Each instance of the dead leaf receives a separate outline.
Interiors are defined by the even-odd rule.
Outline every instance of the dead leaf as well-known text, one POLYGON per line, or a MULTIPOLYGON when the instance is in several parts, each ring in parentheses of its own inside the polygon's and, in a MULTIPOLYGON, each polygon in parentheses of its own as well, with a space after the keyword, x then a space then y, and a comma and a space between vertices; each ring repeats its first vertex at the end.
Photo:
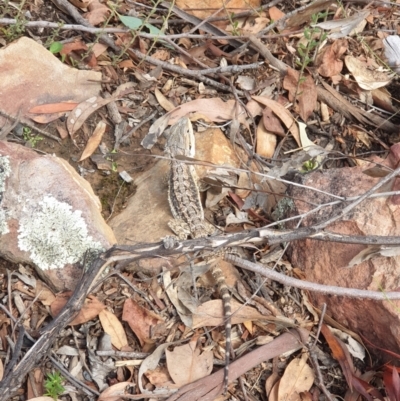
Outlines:
POLYGON ((98 401, 121 401, 126 394, 130 394, 131 393, 127 391, 131 388, 134 388, 135 386, 136 385, 131 382, 122 382, 112 385, 103 391, 100 395, 98 399, 98 401))
MULTIPOLYGON (((203 0, 200 2, 197 0, 176 0, 176 6, 197 17, 203 20, 214 14, 216 10, 221 9, 222 11, 214 15, 217 16, 225 16, 229 13, 239 13, 242 11, 257 9, 261 5, 261 0, 230 0, 229 2, 225 0, 203 0)), ((221 21, 215 22, 212 24, 223 29, 230 25, 229 19, 228 21, 221 21)))
POLYGON ((102 121, 99 121, 92 135, 89 139, 79 161, 80 162, 91 156, 100 144, 104 133, 106 128, 106 126, 105 122, 101 120, 102 121))
POLYGON ((54 113, 65 112, 73 110, 78 104, 79 103, 73 102, 59 102, 61 103, 45 104, 39 105, 31 108, 30 110, 29 108, 29 113, 37 114, 44 113, 54 113))
POLYGON ((209 122, 211 121, 220 123, 235 119, 237 114, 240 123, 245 124, 247 129, 248 125, 245 119, 245 113, 243 108, 237 105, 236 101, 232 99, 225 102, 219 98, 209 98, 207 99, 197 99, 193 101, 185 103, 175 108, 155 121, 151 126, 148 133, 141 142, 141 145, 146 149, 151 149, 154 145, 167 126, 175 124, 181 117, 188 115, 191 121, 195 121, 198 119, 204 119, 209 122))
MULTIPOLYGON (((212 300, 206 302, 198 307, 193 313, 193 329, 206 326, 216 326, 224 324, 224 317, 222 300, 212 300)), ((233 324, 237 324, 252 320, 264 320, 270 318, 261 314, 255 309, 246 305, 244 306, 236 301, 231 299, 232 316, 231 320, 233 324)))
POLYGON ((356 13, 351 16, 347 18, 332 20, 325 21, 320 23, 315 26, 326 30, 330 30, 328 37, 331 39, 337 39, 348 36, 352 36, 363 31, 363 30, 366 25, 366 18, 369 16, 370 12, 369 10, 363 10, 363 11, 356 13))
POLYGON ((262 104, 270 108, 275 114, 285 125, 289 130, 296 141, 299 147, 301 147, 300 137, 296 122, 293 117, 287 109, 277 102, 268 98, 261 96, 253 96, 252 98, 262 104))
POLYGON ((392 401, 400 401, 400 379, 399 374, 397 370, 394 366, 385 366, 383 373, 383 380, 385 385, 385 389, 389 400, 392 401))
POLYGON ((130 83, 124 84, 119 86, 112 95, 108 98, 103 98, 99 96, 92 97, 84 101, 76 106, 72 111, 68 117, 67 122, 67 128, 71 136, 79 129, 90 115, 97 110, 111 102, 116 100, 130 93, 134 90, 133 83, 129 82, 130 83))
POLYGON ((174 109, 175 107, 175 105, 171 102, 162 94, 160 90, 156 88, 154 92, 155 96, 156 96, 157 100, 161 106, 162 107, 168 112, 174 109))
POLYGON ((38 397, 30 398, 29 401, 61 401, 61 400, 57 398, 58 399, 54 399, 53 397, 44 396, 40 396, 38 397))
POLYGON ((84 14, 84 16, 90 24, 96 26, 106 21, 107 18, 111 11, 105 4, 101 3, 97 0, 92 0, 88 6, 88 8, 89 12, 84 14))
POLYGON ((166 358, 168 370, 171 377, 177 385, 182 386, 195 381, 210 374, 213 367, 213 351, 203 351, 200 355, 200 349, 196 347, 197 339, 187 344, 175 347, 173 351, 166 350, 166 358))
POLYGON ((317 64, 319 65, 318 70, 319 74, 325 77, 330 77, 338 75, 342 70, 343 66, 343 62, 341 59, 342 55, 347 51, 348 44, 346 39, 339 39, 325 49, 322 55, 318 57, 317 64))
POLYGON ((289 100, 293 101, 296 94, 296 99, 298 103, 298 111, 302 119, 306 122, 310 116, 313 112, 317 105, 317 93, 315 85, 313 79, 311 75, 303 76, 300 81, 300 75, 298 71, 288 68, 287 73, 284 78, 283 87, 289 91, 289 100))
POLYGON ((284 130, 280 121, 272 111, 270 108, 266 107, 262 112, 263 119, 262 120, 265 128, 268 132, 284 137, 285 135, 285 130, 284 130))
POLYGON ((305 23, 311 22, 311 16, 321 11, 328 9, 334 2, 333 0, 318 0, 313 2, 300 13, 297 13, 292 17, 285 23, 285 28, 297 27, 305 23))
POLYGON ((273 20, 275 22, 284 17, 285 15, 285 13, 284 13, 275 6, 274 6, 269 9, 269 15, 272 21, 273 20))
POLYGON ((100 96, 92 97, 81 103, 71 112, 67 120, 67 128, 71 136, 80 128, 85 121, 93 112, 97 110, 101 107, 106 105, 115 99, 112 97, 105 99, 100 96))
POLYGON ((117 317, 111 312, 107 310, 102 310, 99 314, 99 319, 103 328, 106 333, 110 335, 112 344, 115 347, 119 350, 124 347, 128 345, 128 341, 123 327, 121 323, 117 317))
POLYGON ((300 393, 307 391, 310 389, 314 381, 314 371, 307 363, 308 357, 308 353, 303 353, 301 357, 293 359, 287 366, 279 384, 278 397, 278 401, 301 401, 300 393))
MULTIPOLYGON (((268 158, 272 158, 276 149, 277 139, 276 135, 265 128, 264 123, 262 118, 257 127, 256 136, 257 140, 256 145, 256 153, 261 156, 268 158)), ((283 130, 282 126, 279 127, 283 130)))
POLYGON ((38 299, 42 302, 42 304, 46 306, 50 306, 54 301, 56 297, 55 296, 54 294, 42 281, 38 280, 36 284, 35 292, 35 296, 39 295, 38 299))
POLYGON ((346 66, 352 74, 360 87, 365 90, 372 90, 388 85, 393 78, 393 74, 389 74, 386 72, 376 70, 372 70, 366 63, 352 56, 346 56, 345 59, 346 66))
MULTIPOLYGON (((91 295, 86 298, 84 303, 81 309, 78 314, 70 324, 73 325, 85 323, 93 319, 99 315, 100 311, 102 311, 105 307, 95 296, 91 295)), ((54 300, 51 304, 50 308, 52 317, 54 317, 58 315, 68 301, 72 293, 73 292, 68 291, 57 295, 54 300)))
POLYGON ((139 340, 142 346, 150 340, 150 334, 152 329, 161 321, 163 321, 163 319, 151 311, 143 307, 138 304, 130 298, 125 301, 123 309, 122 320, 127 322, 131 329, 135 333, 139 340))
POLYGON ((321 331, 327 342, 332 352, 333 357, 338 361, 342 369, 342 371, 351 390, 352 390, 353 383, 352 379, 354 371, 354 368, 352 360, 346 346, 335 336, 332 333, 327 325, 322 324, 321 331))

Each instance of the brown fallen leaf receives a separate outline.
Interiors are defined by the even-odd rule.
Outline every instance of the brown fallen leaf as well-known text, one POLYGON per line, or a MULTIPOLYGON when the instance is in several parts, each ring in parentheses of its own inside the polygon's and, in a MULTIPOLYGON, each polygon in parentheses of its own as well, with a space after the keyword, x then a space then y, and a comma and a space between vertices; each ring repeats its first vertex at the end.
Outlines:
POLYGON ((73 102, 60 102, 58 103, 48 104, 44 104, 32 107, 33 108, 29 109, 29 113, 37 114, 44 113, 54 113, 65 112, 73 110, 78 104, 79 103, 73 102))
POLYGON ((111 312, 107 310, 102 310, 99 314, 99 319, 103 328, 106 333, 110 335, 112 345, 119 350, 128 345, 128 341, 123 327, 121 323, 117 317, 111 312))
POLYGON ((317 94, 315 85, 313 79, 311 75, 304 76, 300 80, 300 75, 298 71, 288 68, 287 73, 284 78, 283 85, 284 88, 289 91, 289 100, 293 102, 296 97, 296 109, 305 123, 313 112, 317 105, 317 94))
POLYGON ((274 21, 277 21, 285 16, 285 13, 284 13, 275 6, 274 6, 269 9, 269 14, 270 18, 274 21))
POLYGON ((150 149, 156 143, 157 139, 163 132, 168 125, 173 125, 182 117, 188 115, 192 122, 200 119, 204 119, 209 122, 213 121, 219 123, 235 119, 237 114, 237 119, 248 128, 248 125, 245 119, 246 114, 243 108, 237 104, 235 100, 229 100, 226 102, 219 98, 209 98, 207 99, 197 99, 193 101, 185 103, 175 108, 155 121, 151 126, 148 133, 141 142, 141 145, 146 149, 150 149))
MULTIPOLYGON (((222 300, 212 300, 206 302, 198 307, 193 313, 193 329, 206 326, 216 326, 224 324, 224 317, 222 300)), ((262 315, 255 309, 246 305, 244 306, 236 301, 231 299, 232 316, 231 320, 233 325, 253 320, 262 320, 269 319, 272 317, 262 315)))
MULTIPOLYGON (((242 11, 257 9, 261 5, 261 0, 232 0, 228 1, 224 0, 203 0, 200 2, 197 0, 176 0, 176 6, 201 19, 201 20, 206 19, 213 14, 214 14, 216 10, 221 9, 222 11, 214 15, 217 16, 224 16, 230 13, 239 13, 242 11)), ((229 21, 218 21, 213 23, 213 25, 224 28, 231 24, 229 21)))
POLYGON ((333 334, 327 325, 322 324, 321 328, 321 332, 325 338, 332 352, 333 357, 338 361, 342 369, 342 371, 351 390, 353 383, 352 377, 354 372, 354 368, 352 360, 348 350, 341 340, 340 340, 335 336, 333 334))
POLYGON ((122 382, 115 384, 105 389, 100 395, 98 399, 98 401, 119 401, 123 399, 125 394, 130 394, 129 389, 135 387, 135 384, 131 382, 122 382))
POLYGON ((142 346, 150 340, 150 336, 151 330, 155 326, 161 321, 163 321, 163 319, 154 313, 136 303, 135 301, 129 298, 125 301, 123 309, 122 320, 127 322, 129 326, 136 335, 138 337, 139 341, 142 346))
POLYGON ((314 371, 307 363, 308 357, 308 353, 303 353, 300 357, 293 359, 288 365, 279 383, 278 400, 297 401, 301 401, 300 393, 310 390, 315 378, 314 371))
POLYGON ((90 115, 97 110, 111 102, 116 100, 130 93, 134 90, 133 83, 129 82, 119 86, 112 95, 108 98, 104 98, 100 96, 95 96, 85 100, 76 106, 71 112, 68 117, 67 122, 67 128, 72 138, 75 132, 79 129, 90 115))
POLYGON ((210 374, 213 367, 213 351, 205 351, 201 352, 197 346, 197 338, 187 344, 175 347, 173 351, 166 350, 166 360, 169 373, 175 384, 181 386, 195 381, 210 374))
POLYGON ((347 51, 348 44, 346 39, 338 39, 331 45, 326 47, 322 55, 318 57, 317 61, 318 69, 319 74, 325 77, 330 77, 338 75, 342 70, 343 66, 343 62, 341 59, 342 55, 347 51))
POLYGON ((270 108, 274 112, 276 116, 280 118, 280 119, 288 129, 296 141, 296 142, 300 148, 301 146, 299 131, 295 120, 289 111, 283 106, 277 102, 273 100, 263 96, 253 96, 252 98, 262 104, 270 108))
MULTIPOLYGON (((264 120, 261 118, 257 127, 256 136, 257 140, 256 145, 256 153, 262 157, 271 158, 273 157, 276 148, 277 142, 277 138, 275 134, 265 128, 264 120)), ((282 126, 281 127, 282 130, 282 126)))
POLYGON ((113 97, 107 98, 105 99, 100 96, 96 96, 88 99, 78 105, 70 114, 67 120, 67 128, 71 136, 82 126, 85 121, 93 112, 97 110, 101 107, 106 105, 112 101, 114 101, 113 97))
POLYGON ((372 90, 388 85, 393 78, 393 74, 390 74, 386 72, 376 70, 372 70, 368 64, 352 56, 346 56, 345 59, 346 66, 352 74, 360 87, 365 90, 372 90))
MULTIPOLYGON (((81 309, 78 314, 70 324, 71 325, 75 325, 85 323, 97 317, 101 311, 105 308, 104 304, 99 301, 95 296, 89 295, 85 300, 83 305, 81 309)), ((57 294, 54 300, 50 305, 51 315, 54 317, 58 315, 69 299, 72 293, 73 292, 68 291, 61 294, 57 294)))
POLYGON ((104 133, 106 128, 106 126, 105 122, 101 120, 102 121, 99 121, 93 133, 89 139, 87 143, 79 161, 80 162, 91 156, 100 144, 104 133))
POLYGON ((168 112, 174 109, 175 107, 175 105, 171 102, 162 94, 160 90, 156 88, 154 93, 157 99, 162 108, 168 112))
POLYGON ((97 0, 93 0, 89 3, 88 8, 89 12, 85 13, 84 16, 90 24, 96 26, 104 22, 107 18, 111 11, 105 4, 101 3, 97 0))

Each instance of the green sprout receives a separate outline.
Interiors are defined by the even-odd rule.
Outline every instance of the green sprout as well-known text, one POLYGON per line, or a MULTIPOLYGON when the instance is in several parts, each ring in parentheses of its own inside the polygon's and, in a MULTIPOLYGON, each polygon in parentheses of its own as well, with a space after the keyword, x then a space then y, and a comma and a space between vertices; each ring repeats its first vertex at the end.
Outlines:
POLYGON ((25 127, 24 126, 22 136, 23 134, 23 139, 31 146, 29 147, 35 148, 39 141, 43 140, 43 137, 42 137, 38 135, 33 135, 32 133, 32 129, 28 127, 25 127))
POLYGON ((45 380, 44 385, 46 392, 44 395, 52 398, 56 401, 61 394, 66 390, 62 384, 64 380, 64 379, 59 372, 53 372, 55 373, 50 373, 48 374, 46 379, 45 380))

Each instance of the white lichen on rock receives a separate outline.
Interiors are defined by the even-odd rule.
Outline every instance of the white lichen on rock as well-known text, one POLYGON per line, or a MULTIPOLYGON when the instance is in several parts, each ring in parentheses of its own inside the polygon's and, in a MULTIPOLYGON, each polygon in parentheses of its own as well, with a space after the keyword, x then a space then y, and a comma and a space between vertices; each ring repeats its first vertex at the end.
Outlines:
POLYGON ((27 204, 24 208, 24 216, 19 220, 18 241, 19 248, 30 253, 30 257, 33 263, 43 270, 58 268, 62 268, 67 264, 73 264, 82 260, 86 251, 104 251, 102 245, 89 236, 86 223, 82 216, 82 212, 78 210, 73 211, 71 206, 65 202, 61 202, 52 196, 46 195, 39 204, 33 205, 27 204))
POLYGON ((0 235, 8 234, 9 228, 7 222, 7 214, 6 210, 1 207, 1 202, 3 198, 3 194, 6 188, 6 180, 11 174, 11 167, 10 162, 8 156, 0 156, 0 235))

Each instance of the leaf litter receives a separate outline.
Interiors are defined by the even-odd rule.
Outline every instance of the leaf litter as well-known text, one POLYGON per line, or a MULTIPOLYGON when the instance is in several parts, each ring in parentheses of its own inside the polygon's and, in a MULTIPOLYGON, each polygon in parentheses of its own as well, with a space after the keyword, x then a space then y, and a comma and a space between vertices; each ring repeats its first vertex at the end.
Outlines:
MULTIPOLYGON (((382 150, 382 144, 395 144, 397 101, 392 88, 398 84, 379 57, 386 55, 388 66, 397 69, 396 49, 399 37, 387 35, 379 22, 388 10, 373 5, 366 11, 354 4, 344 11, 332 1, 319 0, 306 6, 296 3, 292 9, 280 3, 254 14, 259 2, 232 1, 228 5, 205 2, 177 2, 171 14, 180 21, 159 25, 164 19, 161 9, 130 9, 129 1, 120 3, 119 18, 106 3, 75 1, 66 4, 78 6, 81 19, 77 23, 116 29, 113 45, 125 48, 120 59, 112 45, 85 42, 89 36, 62 45, 59 63, 41 44, 34 53, 30 47, 38 45, 21 38, 0 55, 0 71, 16 71, 26 80, 23 88, 9 75, 3 81, 1 108, 5 121, 21 112, 21 120, 30 119, 44 125, 56 120, 74 141, 67 151, 49 140, 37 146, 39 150, 63 155, 85 174, 94 188, 109 188, 109 193, 99 192, 106 210, 111 214, 121 185, 117 172, 148 169, 154 162, 143 149, 152 149, 153 155, 162 155, 163 131, 187 113, 192 121, 222 126, 234 120, 241 124, 239 129, 233 127, 231 141, 255 149, 256 157, 266 158, 278 178, 297 170, 305 173, 324 162, 327 151, 335 149, 352 156, 362 152, 382 150), (250 35, 268 35, 272 53, 288 66, 284 77, 276 74, 266 64, 247 73, 239 69, 261 57, 251 45, 248 53, 232 53, 230 46, 247 44, 250 35), (155 109, 165 109, 123 143, 119 153, 113 153, 115 137, 104 106, 113 102, 128 124, 124 135, 155 109), (297 47, 314 15, 329 10, 326 18, 314 26, 327 32, 329 40, 318 47, 308 46, 310 61, 302 56, 297 47), (177 67, 174 72, 163 65, 156 78, 151 75, 151 57, 177 67), (220 16, 220 21, 205 21, 196 38, 190 30, 199 20, 220 16), (90 159, 95 154, 108 162, 104 171, 96 170, 90 159), (202 73, 201 69, 225 67, 238 66, 238 71, 202 73), (139 61, 129 50, 129 45, 149 56, 149 63, 139 61), (181 53, 167 35, 182 33, 178 43, 187 50, 181 53), (381 53, 370 53, 358 35, 381 53), (236 86, 235 97, 217 84, 232 88, 232 81, 236 86), (100 83, 111 96, 106 98, 100 94, 100 83), (185 70, 197 71, 197 76, 185 76, 185 70), (72 79, 63 80, 62 75, 72 72, 72 79), (363 33, 368 23, 374 34, 363 33), (119 22, 138 31, 124 30, 119 22), (145 107, 140 117, 138 105, 145 107), (388 92, 373 94, 379 88, 388 92), (200 77, 210 77, 199 84, 200 77), (326 115, 320 120, 324 106, 326 115)), ((62 360, 78 381, 79 400, 86 394, 80 383, 88 383, 99 400, 117 400, 132 391, 154 396, 158 390, 176 388, 210 374, 221 356, 216 334, 223 331, 222 304, 211 285, 202 280, 205 271, 163 271, 162 280, 157 280, 157 273, 130 272, 128 268, 123 274, 124 279, 138 286, 134 289, 114 276, 95 291, 52 348, 57 354, 70 357, 62 360), (136 357, 139 363, 150 353, 139 368, 122 368, 116 363, 136 357), (64 343, 73 339, 74 347, 68 349, 64 343), (87 353, 89 364, 78 362, 87 353), (133 370, 140 380, 132 381, 133 370), (211 341, 207 339, 208 330, 212 331, 211 341), (98 369, 104 361, 104 370, 98 369)), ((239 353, 251 350, 253 341, 267 335, 272 344, 284 328, 300 325, 316 330, 318 315, 302 309, 304 303, 310 309, 314 307, 306 294, 274 283, 257 283, 258 278, 243 275, 234 289, 237 300, 233 301, 234 346, 239 353), (258 286, 262 289, 264 299, 253 299, 258 286)), ((2 275, 1 294, 9 298, 23 325, 34 333, 39 331, 44 323, 59 313, 70 297, 71 293, 55 294, 25 266, 18 266, 18 273, 2 275)), ((253 389, 261 376, 269 399, 317 398, 319 390, 306 346, 301 352, 266 361, 244 374, 253 389)), ((320 353, 336 359, 339 365, 328 365, 323 369, 336 369, 337 381, 330 385, 329 392, 345 394, 347 387, 369 399, 382 397, 370 381, 355 368, 348 347, 362 359, 362 348, 351 337, 347 346, 324 324, 321 330, 328 348, 318 348, 320 353)), ((236 188, 241 191, 242 203, 222 196, 214 207, 219 207, 227 232, 262 224, 256 217, 268 218, 247 188, 236 188)), ((396 367, 386 366, 382 375, 389 400, 398 399, 399 380, 396 367)), ((2 309, 0 313, 0 338, 4 349, 10 350, 9 336, 15 323, 2 309)), ((35 20, 45 16, 39 4, 28 6, 35 20)), ((22 134, 7 134, 8 139, 28 143, 22 134)), ((295 274, 286 260, 276 266, 295 274)), ((266 394, 258 387, 252 397, 261 398, 266 394)), ((42 375, 33 394, 38 394, 44 379, 42 375)), ((240 397, 240 389, 234 385, 229 391, 240 397)), ((0 372, 2 376, 5 359, 0 357, 0 372)), ((239 185, 251 186, 252 178, 239 185)), ((0 35, 3 44, 8 43, 8 37, 0 35)))

